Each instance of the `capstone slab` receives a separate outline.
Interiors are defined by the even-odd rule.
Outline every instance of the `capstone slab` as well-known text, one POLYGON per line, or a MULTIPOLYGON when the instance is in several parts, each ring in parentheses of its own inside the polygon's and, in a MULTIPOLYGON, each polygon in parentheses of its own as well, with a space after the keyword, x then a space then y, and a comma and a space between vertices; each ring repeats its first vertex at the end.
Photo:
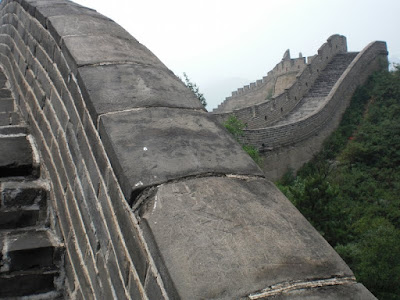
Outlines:
POLYGON ((63 45, 62 49, 65 54, 69 54, 69 62, 71 67, 78 67, 87 65, 104 64, 111 64, 109 63, 119 64, 128 62, 137 64, 150 65, 156 67, 165 68, 164 64, 143 45, 132 38, 128 40, 109 35, 72 36, 67 36, 63 38, 63 45))
POLYGON ((72 14, 74 15, 69 15, 53 16, 49 18, 47 22, 49 30, 58 43, 62 37, 72 35, 76 36, 99 35, 104 35, 105 31, 109 35, 121 38, 130 39, 134 39, 127 31, 117 24, 111 20, 107 19, 94 15, 72 14))
POLYGON ((201 175, 209 173, 218 174, 235 174, 263 176, 262 172, 250 157, 246 155, 241 147, 224 128, 214 122, 212 117, 203 112, 184 109, 158 108, 146 108, 119 113, 104 115, 100 117, 99 133, 126 198, 130 199, 132 194, 149 186, 160 184, 164 182, 179 179, 183 177, 201 175))
POLYGON ((90 66, 79 68, 78 75, 78 80, 94 122, 96 122, 98 116, 105 113, 116 111, 120 111, 133 108, 158 106, 171 107, 178 107, 200 109, 204 109, 200 102, 182 82, 171 71, 166 68, 157 68, 150 66, 126 64, 119 65, 90 66))
POLYGON ((160 256, 160 261, 164 262, 173 283, 181 299, 238 299, 277 283, 304 280, 349 276, 354 275, 341 258, 279 190, 270 182, 264 179, 251 179, 247 180, 222 177, 205 177, 164 184, 156 188, 150 197, 144 200, 143 205, 137 212, 142 227, 148 240, 154 238, 154 246, 151 250, 154 257, 160 256))
POLYGON ((337 285, 321 287, 312 289, 302 289, 293 291, 279 295, 273 297, 274 300, 318 300, 322 299, 327 300, 336 300, 340 299, 353 300, 378 300, 361 284, 354 283, 356 284, 337 285))

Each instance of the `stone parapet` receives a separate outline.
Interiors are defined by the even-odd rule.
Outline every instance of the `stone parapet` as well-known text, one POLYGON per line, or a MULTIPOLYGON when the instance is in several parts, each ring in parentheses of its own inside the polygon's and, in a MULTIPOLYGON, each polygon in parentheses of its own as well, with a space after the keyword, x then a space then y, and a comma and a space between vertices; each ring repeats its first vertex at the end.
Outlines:
MULTIPOLYGON (((318 54, 309 59, 307 65, 297 74, 293 83, 281 93, 269 99, 265 99, 266 92, 263 93, 264 98, 255 105, 250 105, 245 103, 251 103, 251 101, 244 101, 243 106, 232 111, 214 111, 216 119, 222 122, 228 119, 231 114, 235 115, 239 119, 246 124, 248 129, 265 128, 289 113, 298 103, 301 99, 308 91, 314 83, 319 74, 333 58, 336 54, 347 52, 347 48, 346 37, 339 35, 333 35, 318 49, 318 54)), ((285 70, 285 66, 280 66, 280 64, 288 63, 291 61, 282 61, 276 68, 285 70)), ((250 99, 254 95, 249 95, 250 99)), ((274 77, 269 75, 269 78, 274 77)), ((304 58, 299 58, 303 60, 304 58)))

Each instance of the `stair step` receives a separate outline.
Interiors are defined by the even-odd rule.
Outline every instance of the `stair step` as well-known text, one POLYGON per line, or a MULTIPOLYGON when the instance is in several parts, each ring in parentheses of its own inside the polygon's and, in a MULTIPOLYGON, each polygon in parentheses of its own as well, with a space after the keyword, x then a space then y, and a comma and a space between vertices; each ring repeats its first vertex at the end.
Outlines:
POLYGON ((24 134, 25 136, 28 132, 28 131, 27 127, 19 125, 9 125, 5 126, 0 126, 0 135, 19 135, 24 134))
POLYGON ((46 205, 46 200, 48 187, 46 182, 39 180, 34 181, 10 181, 0 182, 0 209, 5 208, 13 208, 30 207, 33 205, 39 206, 37 207, 42 208, 46 205))
POLYGON ((358 53, 348 53, 344 54, 340 54, 336 55, 320 74, 308 92, 292 111, 281 119, 273 124, 271 125, 282 125, 294 122, 307 116, 312 114, 324 104, 324 101, 329 94, 335 84, 340 77, 357 54, 358 53))
POLYGON ((0 177, 23 176, 33 176, 37 178, 39 175, 39 167, 35 161, 33 155, 32 150, 32 146, 26 135, 13 135, 11 136, 0 136, 0 177))
POLYGON ((15 112, 0 112, 0 126, 15 125, 17 125, 21 123, 21 119, 19 114, 15 112))
POLYGON ((11 92, 8 88, 2 87, 4 88, 0 88, 0 99, 5 98, 11 98, 12 96, 11 92))
POLYGON ((0 112, 13 112, 15 108, 14 107, 14 100, 11 98, 8 98, 4 99, 0 99, 0 112))
POLYGON ((41 271, 35 270, 33 271, 17 272, 13 272, 6 274, 0 274, 0 297, 13 297, 10 299, 15 299, 14 297, 19 297, 32 295, 36 295, 40 294, 45 293, 40 299, 56 299, 59 297, 59 293, 55 292, 56 287, 54 283, 59 275, 59 272, 54 270, 50 271, 41 271))
POLYGON ((9 232, 3 235, 3 270, 8 272, 39 269, 37 270, 55 270, 61 261, 61 247, 56 243, 52 233, 45 230, 26 230, 22 231, 9 232))
POLYGON ((16 210, 0 210, 0 229, 11 229, 27 227, 33 226, 37 225, 40 219, 40 213, 39 209, 20 209, 16 210))

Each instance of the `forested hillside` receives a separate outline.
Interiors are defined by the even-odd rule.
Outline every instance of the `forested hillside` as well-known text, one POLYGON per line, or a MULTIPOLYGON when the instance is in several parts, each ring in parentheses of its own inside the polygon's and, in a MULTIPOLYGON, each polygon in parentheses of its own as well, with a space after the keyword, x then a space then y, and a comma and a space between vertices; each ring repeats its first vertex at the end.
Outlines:
POLYGON ((392 72, 383 72, 373 75, 365 86, 357 90, 344 116, 340 126, 325 143, 323 150, 309 163, 305 165, 295 176, 289 172, 277 183, 280 188, 304 215, 336 250, 353 270, 358 281, 362 283, 379 299, 400 299, 400 90, 400 68, 392 72))

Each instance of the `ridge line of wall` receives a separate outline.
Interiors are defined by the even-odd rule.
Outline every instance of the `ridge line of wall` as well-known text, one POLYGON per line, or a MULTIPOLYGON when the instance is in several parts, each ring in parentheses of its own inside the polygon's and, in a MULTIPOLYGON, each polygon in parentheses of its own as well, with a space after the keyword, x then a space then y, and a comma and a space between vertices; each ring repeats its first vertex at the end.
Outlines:
POLYGON ((217 120, 222 123, 228 119, 230 115, 234 115, 239 119, 246 124, 248 129, 265 128, 290 112, 294 108, 313 85, 319 74, 333 58, 336 54, 347 52, 346 37, 339 35, 333 35, 319 48, 318 52, 297 77, 295 82, 281 94, 266 102, 249 107, 244 108, 225 113, 213 113, 217 120))
POLYGON ((363 83, 372 72, 381 68, 377 61, 382 57, 387 55, 386 43, 382 42, 372 42, 361 51, 347 68, 332 89, 327 97, 326 104, 320 108, 313 114, 295 122, 258 129, 248 129, 244 130, 245 134, 243 141, 257 147, 260 151, 292 145, 305 139, 317 132, 327 122, 334 113, 337 106, 342 104, 346 107, 350 98, 356 87, 363 83))

